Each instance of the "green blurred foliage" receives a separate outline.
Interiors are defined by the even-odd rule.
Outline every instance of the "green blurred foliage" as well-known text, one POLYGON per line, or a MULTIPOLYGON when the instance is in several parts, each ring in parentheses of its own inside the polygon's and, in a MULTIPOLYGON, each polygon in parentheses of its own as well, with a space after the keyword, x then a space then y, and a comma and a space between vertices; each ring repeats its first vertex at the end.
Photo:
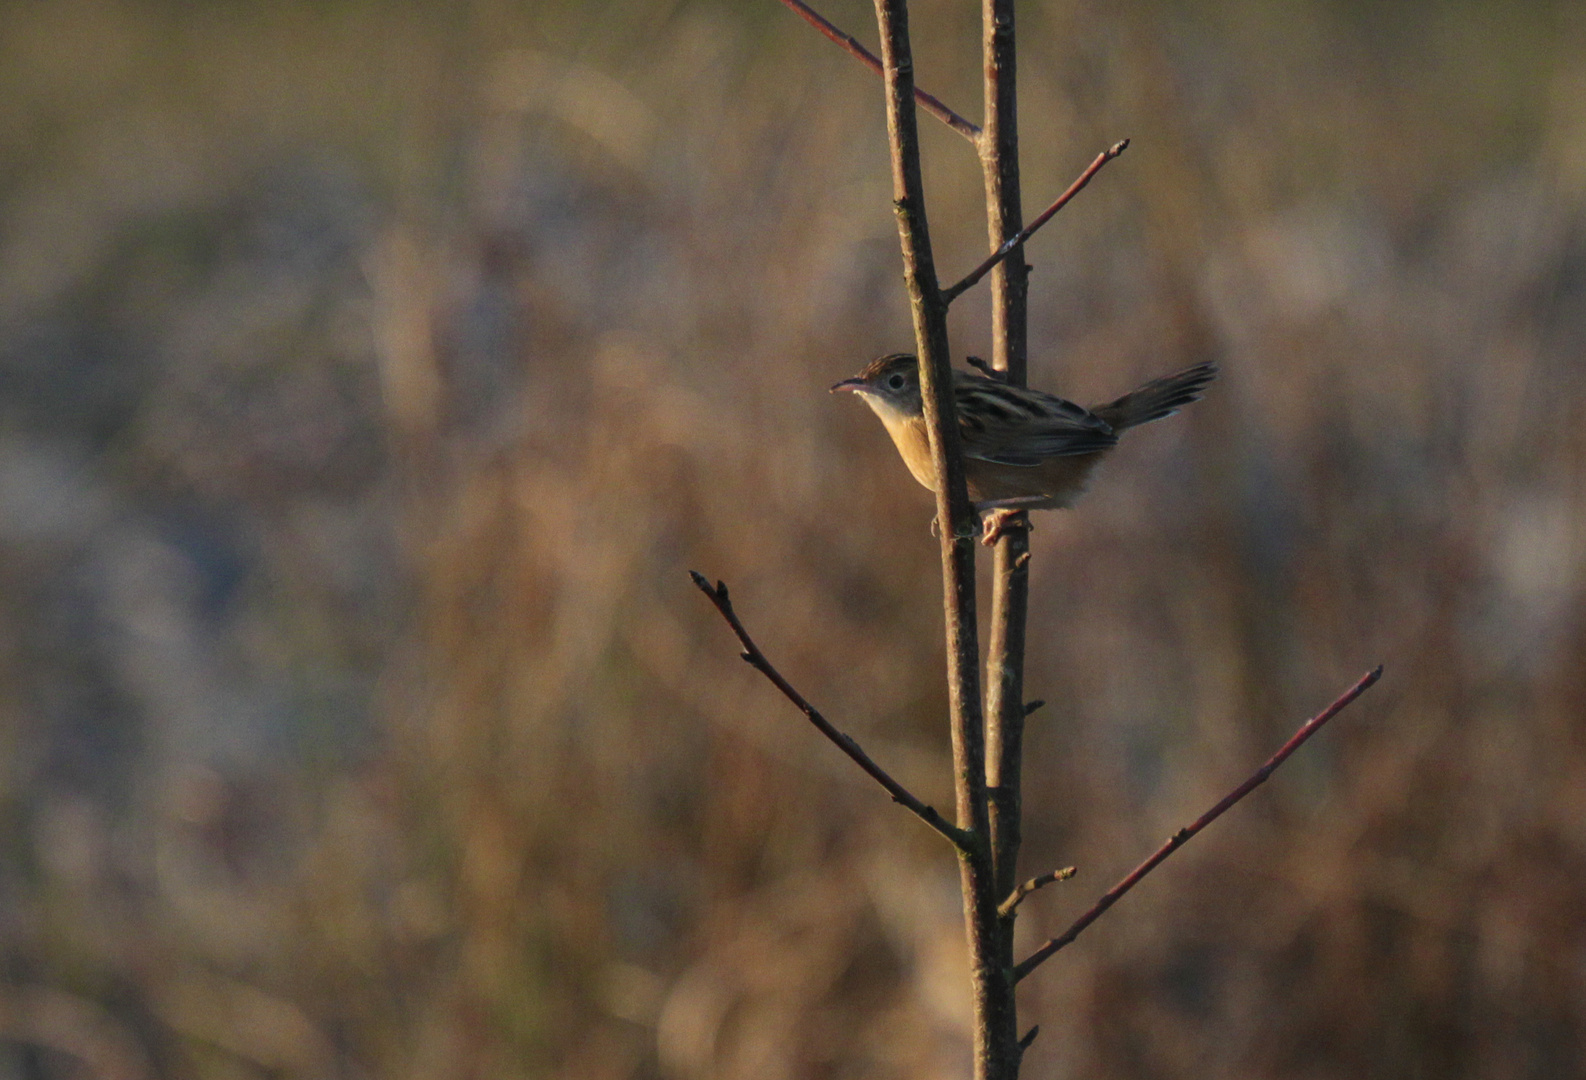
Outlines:
MULTIPOLYGON (((823 388, 908 340, 875 79, 772 2, 199 4, 50 0, 0 6, 0 881, 0 1076, 797 1077, 966 1075, 968 1017, 956 872, 939 841, 891 805, 745 666, 684 570, 722 577, 771 657, 922 798, 951 803, 931 508, 867 413, 823 388)), ((1032 947, 1258 762, 1306 715, 1379 660, 1389 676, 1280 775, 1021 988, 1033 1076, 1561 1077, 1579 1070, 1586 1033, 1586 85, 1586 16, 1565 2, 1031 2, 1020 7, 1024 190, 1032 213, 1119 136, 1135 142, 1032 246, 1032 381, 1087 402, 1203 358, 1225 369, 1206 402, 1130 438, 1078 510, 1036 521, 1029 690, 1050 702, 1028 733, 1027 869, 1078 863, 1081 875, 1025 903, 1020 936, 1032 947)), ((977 163, 961 138, 926 124, 928 207, 943 275, 972 267, 986 247, 977 163)), ((979 110, 974 6, 922 0, 913 9, 920 81, 971 117, 979 110)), ((954 308, 955 349, 984 351, 988 309, 981 291, 954 308)), ((823 11, 870 41, 869 6, 834 0, 823 11)))

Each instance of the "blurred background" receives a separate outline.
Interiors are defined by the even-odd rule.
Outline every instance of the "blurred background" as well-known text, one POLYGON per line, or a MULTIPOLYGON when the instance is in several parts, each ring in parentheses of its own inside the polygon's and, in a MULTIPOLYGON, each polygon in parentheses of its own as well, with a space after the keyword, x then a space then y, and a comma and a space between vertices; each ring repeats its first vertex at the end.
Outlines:
MULTIPOLYGON (((750 671, 685 570, 727 579, 742 615, 781 670, 924 799, 951 804, 932 509, 865 408, 825 392, 875 354, 909 347, 877 80, 771 0, 185 3, 180 0, 12 0, 0 14, 0 1078, 966 1077, 968 1007, 955 861, 750 671)), ((1077 863, 1079 876, 1026 902, 1019 934, 1033 948, 1365 671, 1383 661, 1387 678, 1260 790, 1020 988, 1029 1077, 1559 1078, 1580 1072, 1586 1045, 1586 8, 1495 0, 1029 0, 1020 7, 1024 191, 1032 215, 1117 138, 1133 147, 1032 243, 1032 382, 1088 403, 1207 358, 1225 371, 1205 402, 1129 438, 1077 511, 1036 519, 1028 695, 1049 701, 1028 732, 1026 874, 1077 863)), ((962 138, 923 119, 930 213, 942 276, 956 279, 986 251, 979 168, 962 138)), ((917 0, 913 20, 921 85, 979 117, 977 5, 917 0)), ((954 307, 955 352, 988 349, 984 289, 954 307)), ((825 0, 824 13, 874 43, 868 3, 825 0)))

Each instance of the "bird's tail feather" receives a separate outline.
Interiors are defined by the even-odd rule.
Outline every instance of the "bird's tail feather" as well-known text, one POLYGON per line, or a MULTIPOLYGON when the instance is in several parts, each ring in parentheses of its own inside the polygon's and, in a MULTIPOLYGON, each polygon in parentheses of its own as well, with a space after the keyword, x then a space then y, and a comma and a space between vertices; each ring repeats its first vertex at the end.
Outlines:
POLYGON ((1092 412, 1110 425, 1115 432, 1169 416, 1183 406, 1200 399, 1207 385, 1216 378, 1218 370, 1215 364, 1204 363, 1149 382, 1110 403, 1092 408, 1092 412))

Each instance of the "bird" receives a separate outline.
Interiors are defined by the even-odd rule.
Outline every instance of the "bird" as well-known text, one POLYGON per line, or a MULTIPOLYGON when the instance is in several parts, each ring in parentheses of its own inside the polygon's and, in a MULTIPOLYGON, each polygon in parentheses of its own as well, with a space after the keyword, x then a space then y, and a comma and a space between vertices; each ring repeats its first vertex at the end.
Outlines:
MULTIPOLYGON (((988 376, 952 369, 952 384, 968 491, 977 513, 983 515, 982 543, 993 545, 1019 511, 1068 508, 1085 492, 1095 466, 1117 444, 1120 434, 1130 428, 1169 416, 1200 397, 1219 372, 1215 364, 1203 363, 1151 381, 1106 404, 1086 408, 1052 394, 1007 383, 976 357, 968 358, 988 376)), ((876 358, 857 375, 832 385, 831 392, 853 392, 863 399, 882 422, 915 480, 933 492, 936 486, 924 415, 917 358, 911 353, 893 353, 876 358)))

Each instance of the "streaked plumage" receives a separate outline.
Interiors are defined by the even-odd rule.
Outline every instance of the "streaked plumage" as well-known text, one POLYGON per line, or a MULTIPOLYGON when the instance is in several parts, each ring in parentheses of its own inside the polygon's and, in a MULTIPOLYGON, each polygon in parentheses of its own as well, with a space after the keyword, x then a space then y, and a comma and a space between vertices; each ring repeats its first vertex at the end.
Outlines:
MULTIPOLYGON (((1218 373, 1214 364, 1202 364, 1148 383, 1113 401, 1090 409, 1037 390, 1011 386, 991 378, 953 370, 953 388, 964 454, 967 486, 978 511, 1066 508, 1085 491, 1092 469, 1126 429, 1167 416, 1197 399, 1218 373)), ((927 488, 935 489, 935 476, 930 457, 915 356, 899 352, 876 359, 858 375, 831 388, 857 392, 883 422, 914 478, 927 488)))

